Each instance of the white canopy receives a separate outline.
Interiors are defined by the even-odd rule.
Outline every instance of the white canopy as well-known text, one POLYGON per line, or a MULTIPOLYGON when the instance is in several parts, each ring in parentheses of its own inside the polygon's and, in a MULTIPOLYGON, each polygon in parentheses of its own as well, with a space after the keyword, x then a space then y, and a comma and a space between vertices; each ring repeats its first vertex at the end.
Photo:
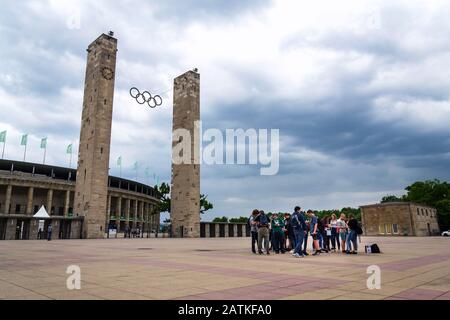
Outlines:
POLYGON ((50 218, 50 217, 46 210, 44 206, 42 206, 40 210, 34 215, 34 218, 50 218))

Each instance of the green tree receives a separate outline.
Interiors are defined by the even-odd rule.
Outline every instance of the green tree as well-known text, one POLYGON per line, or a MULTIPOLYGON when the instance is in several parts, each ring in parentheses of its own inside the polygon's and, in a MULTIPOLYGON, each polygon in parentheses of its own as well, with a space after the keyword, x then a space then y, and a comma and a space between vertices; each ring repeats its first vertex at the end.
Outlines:
POLYGON ((381 203, 388 203, 397 202, 401 202, 405 201, 405 197, 398 197, 394 195, 388 195, 384 197, 383 197, 381 201, 381 203))
POLYGON ((228 218, 226 217, 221 217, 223 218, 218 217, 216 218, 211 222, 216 223, 228 223, 228 218))
POLYGON ((249 218, 247 217, 240 217, 238 218, 232 218, 228 221, 231 223, 247 223, 249 218))
MULTIPOLYGON (((171 201, 170 192, 171 190, 169 185, 163 182, 160 187, 156 186, 154 188, 157 194, 158 199, 160 200, 158 204, 154 207, 154 213, 166 212, 170 213, 171 209, 171 201)), ((214 208, 213 204, 209 202, 206 195, 200 194, 200 213, 202 214, 214 208)))

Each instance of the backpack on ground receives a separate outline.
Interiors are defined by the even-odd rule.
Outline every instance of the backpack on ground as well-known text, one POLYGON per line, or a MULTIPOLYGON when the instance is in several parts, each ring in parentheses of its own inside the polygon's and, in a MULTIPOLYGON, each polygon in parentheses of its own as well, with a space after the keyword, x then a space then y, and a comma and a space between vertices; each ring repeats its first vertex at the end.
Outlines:
POLYGON ((374 245, 368 245, 365 247, 366 253, 371 254, 380 254, 381 252, 379 246, 376 244, 372 244, 374 245))

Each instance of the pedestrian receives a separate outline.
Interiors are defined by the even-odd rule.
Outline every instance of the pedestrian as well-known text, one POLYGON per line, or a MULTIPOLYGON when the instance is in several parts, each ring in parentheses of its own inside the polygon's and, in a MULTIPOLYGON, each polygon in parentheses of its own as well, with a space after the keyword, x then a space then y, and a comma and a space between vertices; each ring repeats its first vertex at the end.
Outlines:
MULTIPOLYGON (((269 251, 272 251, 274 246, 273 245, 274 238, 273 235, 272 225, 273 224, 269 223, 269 251)), ((270 221, 272 220, 272 215, 270 212, 268 216, 270 221)))
POLYGON ((273 238, 273 250, 274 250, 276 254, 285 253, 283 242, 284 240, 284 232, 285 228, 284 219, 282 219, 279 215, 275 213, 272 217, 271 222, 271 226, 273 238))
POLYGON ((259 214, 259 210, 255 209, 249 218, 248 222, 250 226, 251 234, 251 248, 253 253, 256 254, 257 254, 256 248, 258 244, 258 228, 257 223, 255 220, 255 219, 259 214))
POLYGON ((328 216, 325 216, 323 219, 319 220, 319 229, 321 234, 320 235, 322 239, 322 243, 321 247, 322 251, 328 253, 330 250, 330 236, 328 235, 329 227, 329 222, 330 220, 328 216))
POLYGON ((47 230, 47 240, 50 241, 52 240, 52 226, 51 221, 50 223, 47 230))
POLYGON ((292 218, 290 214, 286 212, 285 217, 285 230, 286 228, 285 235, 285 240, 286 238, 285 245, 286 251, 292 251, 291 254, 295 248, 295 237, 293 228, 292 223, 292 218))
POLYGON ((358 248, 358 236, 357 232, 358 226, 359 228, 358 221, 352 216, 350 216, 349 219, 348 223, 348 227, 349 231, 347 237, 347 254, 357 254, 358 248), (353 249, 352 247, 353 244, 353 249))
MULTIPOLYGON (((307 248, 309 239, 310 229, 310 222, 308 221, 306 221, 306 227, 305 233, 304 240, 303 254, 306 256, 310 256, 309 255, 307 251, 307 248)), ((306 217, 306 215, 303 211, 301 214, 305 217, 306 217)), ((304 219, 306 220, 306 218, 304 219)))
POLYGON ((305 236, 305 231, 307 227, 306 224, 306 220, 305 216, 301 213, 301 209, 298 205, 294 210, 295 210, 292 216, 292 223, 295 239, 295 240, 296 245, 293 253, 293 257, 300 258, 305 256, 303 252, 303 244, 305 236))
POLYGON ((340 218, 337 221, 337 226, 339 233, 339 240, 341 241, 341 245, 342 253, 346 253, 347 252, 346 245, 347 232, 348 228, 346 221, 346 216, 345 214, 341 214, 340 218))
POLYGON ((269 229, 270 221, 269 217, 265 214, 265 212, 261 210, 255 220, 257 222, 258 228, 258 252, 261 256, 263 253, 263 243, 264 245, 264 251, 265 249, 267 255, 270 255, 269 244, 269 229))
POLYGON ((314 251, 313 256, 315 256, 320 255, 321 251, 321 249, 319 243, 319 237, 318 222, 318 218, 317 218, 312 210, 309 210, 308 213, 307 213, 311 220, 310 225, 311 235, 313 238, 313 245, 314 251))
POLYGON ((339 230, 338 232, 337 221, 338 221, 337 218, 336 214, 333 214, 331 218, 330 224, 331 232, 331 239, 332 251, 336 253, 336 249, 340 250, 341 244, 340 246, 339 230))

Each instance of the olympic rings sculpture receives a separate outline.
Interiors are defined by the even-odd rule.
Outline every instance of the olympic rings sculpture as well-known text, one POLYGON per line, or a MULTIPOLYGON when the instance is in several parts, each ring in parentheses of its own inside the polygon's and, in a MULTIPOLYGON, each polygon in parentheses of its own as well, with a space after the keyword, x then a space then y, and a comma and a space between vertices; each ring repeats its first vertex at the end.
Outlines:
POLYGON ((134 87, 130 89, 130 96, 135 99, 137 103, 141 105, 146 104, 151 108, 155 108, 161 106, 163 102, 162 98, 158 95, 152 96, 151 92, 145 91, 141 93, 139 89, 135 87, 134 87))

